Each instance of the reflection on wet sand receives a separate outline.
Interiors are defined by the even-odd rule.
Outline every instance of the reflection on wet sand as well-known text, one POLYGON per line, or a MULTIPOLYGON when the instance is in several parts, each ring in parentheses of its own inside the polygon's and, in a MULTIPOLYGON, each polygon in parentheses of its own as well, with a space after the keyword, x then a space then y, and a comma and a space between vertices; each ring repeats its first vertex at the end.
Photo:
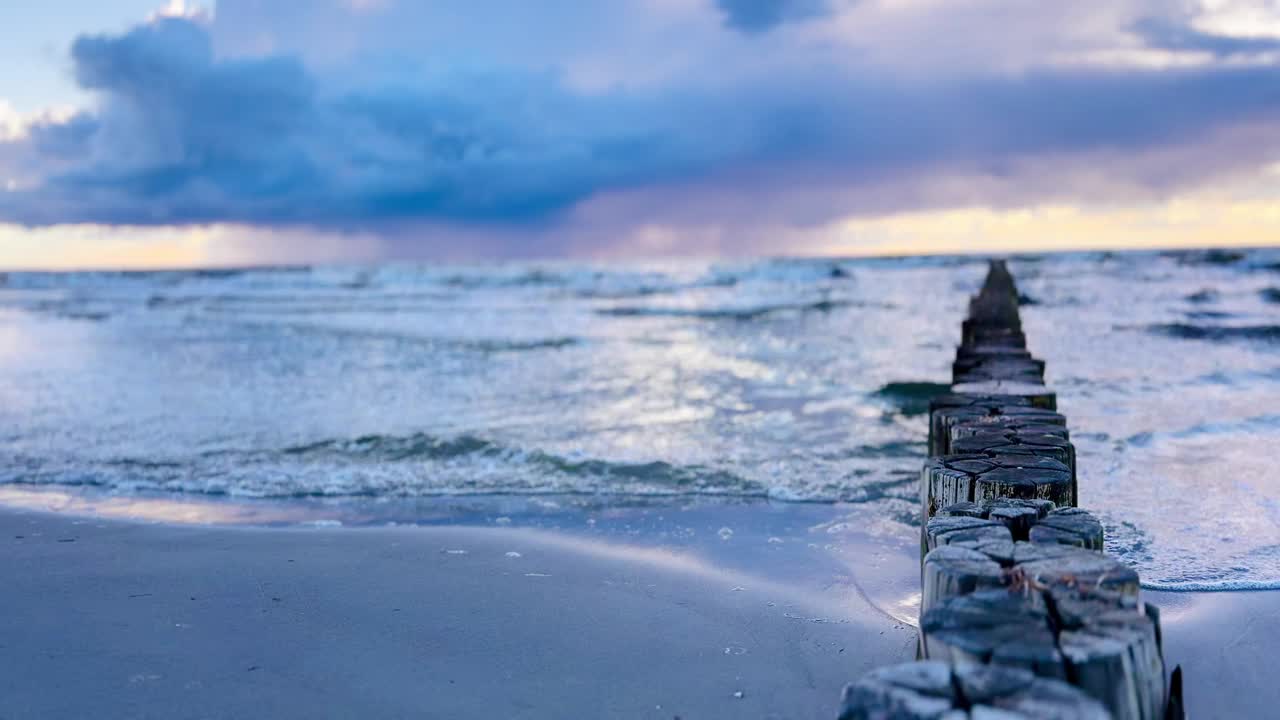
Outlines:
POLYGON ((107 495, 91 495, 58 489, 39 489, 10 485, 0 485, 0 504, 16 509, 161 523, 215 525, 339 524, 336 511, 324 518, 312 508, 265 503, 229 503, 176 496, 171 498, 107 495))
POLYGON ((469 498, 410 504, 398 510, 388 502, 368 506, 232 501, 183 496, 124 496, 73 489, 39 488, 0 485, 0 504, 12 509, 176 525, 272 526, 302 530, 344 525, 346 532, 360 533, 363 528, 401 525, 395 518, 417 518, 406 525, 445 525, 502 539, 525 556, 531 544, 626 566, 645 566, 655 571, 683 575, 726 592, 748 591, 769 597, 778 615, 790 620, 817 623, 844 623, 870 609, 892 624, 913 626, 919 600, 917 578, 909 572, 911 546, 902 546, 872 522, 859 522, 847 509, 828 506, 733 502, 639 503, 625 508, 612 504, 594 505, 576 498, 549 499, 469 498), (833 524, 833 512, 842 520, 833 524))

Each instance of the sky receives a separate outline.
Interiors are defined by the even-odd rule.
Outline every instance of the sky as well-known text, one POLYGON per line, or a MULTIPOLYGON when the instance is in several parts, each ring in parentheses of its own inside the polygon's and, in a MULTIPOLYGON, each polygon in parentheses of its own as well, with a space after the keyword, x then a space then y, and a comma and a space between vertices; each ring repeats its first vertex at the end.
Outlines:
POLYGON ((682 256, 861 254, 1280 244, 1280 0, 1074 0, 1066 4, 1007 0, 244 0, 197 4, 177 0, 45 0, 0 8, 0 268, 148 267, 405 259, 463 261, 533 258, 616 259, 682 256))

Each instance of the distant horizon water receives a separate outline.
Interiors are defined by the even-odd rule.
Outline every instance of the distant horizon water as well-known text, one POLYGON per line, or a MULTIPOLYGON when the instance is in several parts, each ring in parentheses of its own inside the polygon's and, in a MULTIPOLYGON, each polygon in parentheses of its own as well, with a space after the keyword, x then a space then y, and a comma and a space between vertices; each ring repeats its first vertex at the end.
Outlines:
POLYGON ((175 273, 208 271, 281 270, 394 266, 488 268, 510 265, 571 266, 591 265, 606 268, 634 265, 727 264, 764 260, 837 261, 1033 257, 1109 253, 1180 253, 1265 251, 1277 247, 1275 243, 1256 242, 1143 244, 1121 245, 1108 242, 1104 245, 1063 245, 1030 246, 1021 242, 1015 245, 967 248, 943 247, 881 249, 878 244, 862 248, 844 247, 801 253, 698 253, 610 254, 580 257, 569 255, 526 255, 479 256, 472 258, 450 258, 390 253, 373 258, 362 256, 343 258, 225 259, 213 257, 185 263, 168 261, 120 263, 5 264, 0 259, 0 274, 89 273, 175 273))
MULTIPOLYGON (((414 513, 466 504, 465 498, 566 499, 570 508, 695 499, 832 504, 836 516, 888 518, 881 530, 899 540, 915 534, 927 398, 945 388, 966 298, 982 279, 985 252, 959 256, 582 263, 569 261, 452 265, 416 263, 136 271, 0 272, 0 499, 23 488, 89 491, 101 498, 207 498, 298 509, 297 517, 415 520, 414 513)), ((1080 456, 1082 502, 1107 523, 1109 549, 1138 567, 1148 587, 1171 590, 1280 588, 1280 484, 1261 449, 1280 441, 1280 249, 1016 254, 1010 264, 1024 297, 1024 322, 1032 351, 1045 360, 1080 456)))

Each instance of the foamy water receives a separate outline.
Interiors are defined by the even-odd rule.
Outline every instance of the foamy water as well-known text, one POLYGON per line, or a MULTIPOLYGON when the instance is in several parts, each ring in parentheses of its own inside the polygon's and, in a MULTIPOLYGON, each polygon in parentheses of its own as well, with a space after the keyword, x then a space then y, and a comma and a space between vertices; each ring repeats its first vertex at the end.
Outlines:
MULTIPOLYGON (((497 267, 390 266, 137 274, 9 274, 0 285, 0 483, 93 487, 107 492, 296 499, 328 498, 355 505, 432 496, 568 494, 606 503, 696 495, 853 503, 894 520, 891 531, 910 538, 925 437, 924 400, 946 380, 966 300, 985 272, 979 260, 944 259, 655 264, 646 266, 516 265, 497 267)), ((1280 251, 1243 253, 1089 254, 1018 259, 1010 265, 1027 297, 1023 315, 1031 350, 1044 359, 1079 449, 1082 501, 1107 521, 1111 549, 1138 566, 1149 586, 1167 588, 1280 587, 1280 483, 1267 452, 1280 438, 1280 251)))

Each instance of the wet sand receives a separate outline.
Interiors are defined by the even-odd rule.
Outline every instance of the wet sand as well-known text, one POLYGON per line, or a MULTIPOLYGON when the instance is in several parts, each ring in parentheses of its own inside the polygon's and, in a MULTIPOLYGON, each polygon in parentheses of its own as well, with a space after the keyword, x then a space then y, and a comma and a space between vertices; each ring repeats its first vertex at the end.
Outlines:
POLYGON ((1144 598, 1160 606, 1165 657, 1170 668, 1181 663, 1183 668, 1188 715, 1196 720, 1222 718, 1280 718, 1280 682, 1276 677, 1280 656, 1280 591, 1201 593, 1177 593, 1145 591, 1144 598))
MULTIPOLYGON (((873 667, 914 658, 917 589, 916 548, 859 531, 856 514, 833 524, 829 506, 696 504, 688 507, 614 508, 597 513, 565 513, 523 526, 528 517, 485 527, 447 525, 426 527, 264 528, 139 522, 14 509, 0 510, 0 578, 0 715, 7 718, 339 718, 358 714, 370 718, 832 718, 843 685, 873 667)), ((1162 609, 1166 660, 1184 666, 1187 704, 1194 718, 1270 718, 1280 706, 1280 685, 1270 677, 1280 636, 1280 592, 1147 593, 1162 609)), ((147 507, 134 500, 121 513, 244 521, 227 506, 147 507)))
POLYGON ((339 718, 492 718, 833 718, 842 685, 873 667, 914 657, 914 632, 874 607, 855 589, 838 582, 826 589, 731 569, 701 555, 533 529, 454 527, 294 529, 173 526, 0 510, 0 578, 0 693, 4 718, 339 718))

